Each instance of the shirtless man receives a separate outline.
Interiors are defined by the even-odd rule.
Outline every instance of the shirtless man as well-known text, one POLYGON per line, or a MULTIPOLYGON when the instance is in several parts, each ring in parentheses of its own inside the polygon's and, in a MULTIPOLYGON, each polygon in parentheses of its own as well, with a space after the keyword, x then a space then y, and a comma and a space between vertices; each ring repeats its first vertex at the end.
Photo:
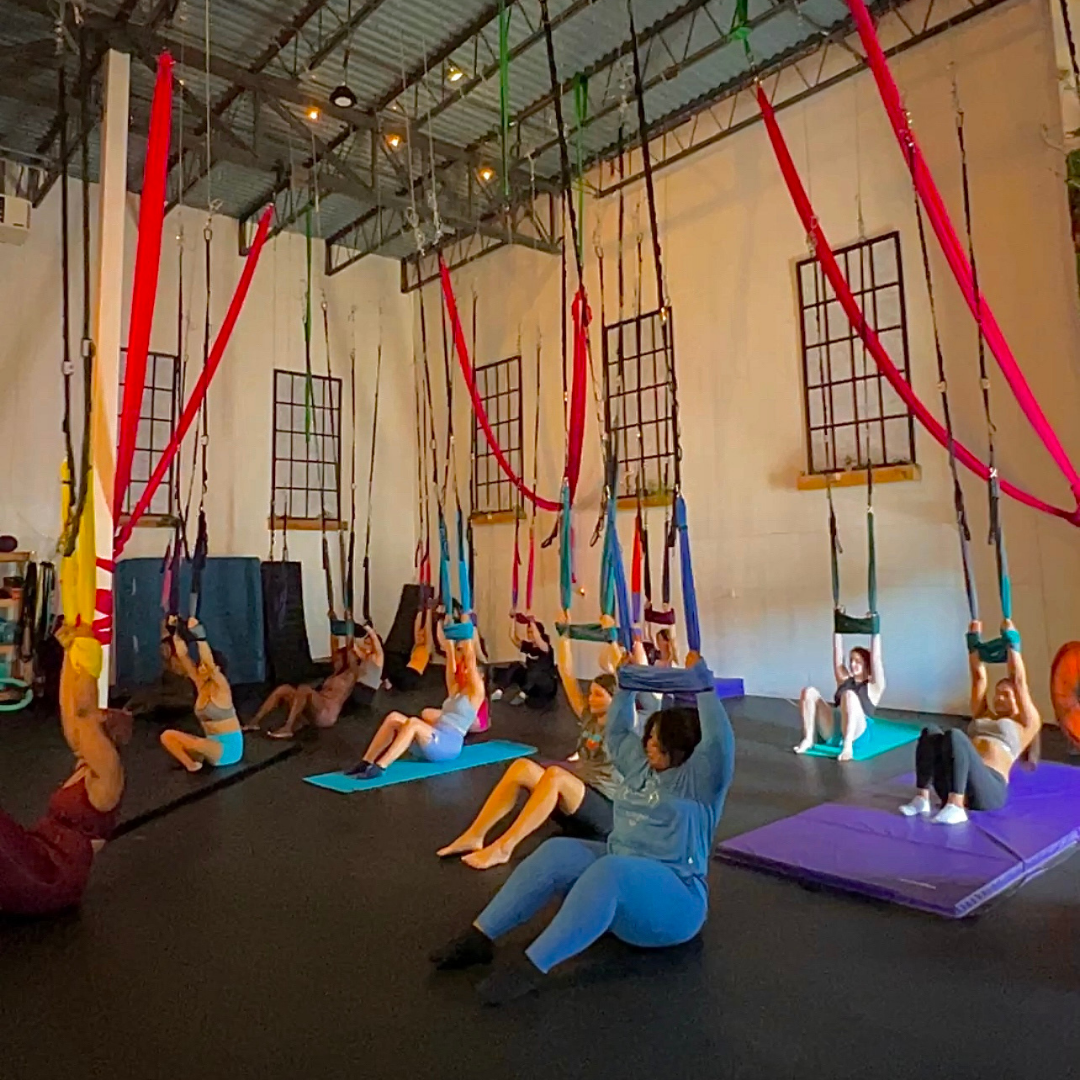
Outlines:
POLYGON ((362 670, 363 661, 367 658, 356 641, 351 649, 346 638, 332 637, 333 672, 318 689, 307 685, 293 686, 284 684, 272 692, 250 722, 244 725, 244 731, 259 731, 264 718, 278 707, 288 706, 288 716, 284 726, 267 733, 273 738, 288 739, 310 721, 318 728, 330 728, 336 723, 344 704, 352 694, 362 670))

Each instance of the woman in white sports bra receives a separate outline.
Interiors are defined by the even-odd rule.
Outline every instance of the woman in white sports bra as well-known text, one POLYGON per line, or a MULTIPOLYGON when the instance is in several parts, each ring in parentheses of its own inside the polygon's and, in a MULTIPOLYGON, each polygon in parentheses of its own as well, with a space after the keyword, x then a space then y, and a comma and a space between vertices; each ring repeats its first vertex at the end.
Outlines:
POLYGON ((931 786, 943 804, 932 820, 945 825, 965 823, 968 811, 999 810, 1007 800, 1010 773, 1017 760, 1024 755, 1032 756, 1032 748, 1043 723, 1031 696, 1020 648, 1020 637, 1010 619, 1002 623, 1002 635, 1007 647, 1008 676, 995 685, 992 703, 988 697, 988 675, 976 648, 981 630, 980 622, 972 622, 968 633, 972 720, 966 734, 956 729, 944 731, 934 726, 924 728, 916 748, 916 797, 899 809, 907 816, 927 815, 931 812, 930 793, 931 786))

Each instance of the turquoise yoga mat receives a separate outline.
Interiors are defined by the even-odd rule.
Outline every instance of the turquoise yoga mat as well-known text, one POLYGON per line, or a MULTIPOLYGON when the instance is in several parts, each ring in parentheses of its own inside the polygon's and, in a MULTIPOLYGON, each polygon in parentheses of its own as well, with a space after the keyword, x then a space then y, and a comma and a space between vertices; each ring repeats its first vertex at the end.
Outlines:
MULTIPOLYGON (((870 721, 870 731, 857 741, 854 747, 853 761, 861 761, 870 759, 892 750, 916 742, 922 730, 922 725, 913 723, 876 718, 870 721)), ((826 744, 817 744, 805 752, 807 756, 836 759, 840 752, 840 747, 826 744)))
POLYGON ((492 740, 465 746, 458 758, 448 762, 436 763, 414 760, 400 760, 391 765, 382 776, 372 780, 361 780, 336 772, 305 777, 305 782, 329 790, 346 794, 420 780, 532 755, 537 753, 537 748, 525 744, 496 740, 492 740))

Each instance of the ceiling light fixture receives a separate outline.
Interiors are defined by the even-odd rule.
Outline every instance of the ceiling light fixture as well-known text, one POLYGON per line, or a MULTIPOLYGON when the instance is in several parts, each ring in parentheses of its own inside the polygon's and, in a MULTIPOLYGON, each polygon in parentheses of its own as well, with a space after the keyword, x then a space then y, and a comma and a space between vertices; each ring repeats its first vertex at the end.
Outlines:
POLYGON ((489 165, 480 166, 478 173, 479 178, 484 182, 490 182, 495 176, 495 170, 489 165))
POLYGON ((447 80, 452 83, 456 83, 464 78, 464 71, 460 68, 453 64, 450 64, 447 69, 447 80))
POLYGON ((386 136, 387 145, 392 149, 396 149, 401 145, 402 139, 400 135, 396 133, 391 133, 386 136))
POLYGON ((357 98, 355 94, 347 84, 343 83, 332 90, 330 96, 330 100, 333 105, 339 108, 354 108, 357 104, 357 98))
POLYGON ((317 121, 320 116, 320 110, 316 107, 310 107, 307 112, 307 118, 311 121, 317 121))

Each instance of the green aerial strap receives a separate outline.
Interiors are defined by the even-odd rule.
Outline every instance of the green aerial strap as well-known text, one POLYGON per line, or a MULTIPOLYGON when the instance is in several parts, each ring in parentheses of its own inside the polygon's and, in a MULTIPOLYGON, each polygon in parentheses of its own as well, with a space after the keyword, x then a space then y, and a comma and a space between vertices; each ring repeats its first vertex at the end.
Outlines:
POLYGON ((742 42, 747 60, 752 62, 752 56, 749 42, 750 32, 748 12, 748 0, 736 0, 735 11, 729 34, 731 38, 742 42))
POLYGON ((511 194, 510 177, 510 110, 509 87, 509 35, 510 11, 505 0, 499 0, 498 28, 499 32, 499 71, 502 179, 503 194, 508 200, 511 194))
POLYGON ((584 226, 585 192, 584 157, 583 136, 588 114, 588 78, 578 73, 573 78, 573 94, 575 117, 575 151, 578 194, 579 258, 584 261, 585 230, 584 226))

